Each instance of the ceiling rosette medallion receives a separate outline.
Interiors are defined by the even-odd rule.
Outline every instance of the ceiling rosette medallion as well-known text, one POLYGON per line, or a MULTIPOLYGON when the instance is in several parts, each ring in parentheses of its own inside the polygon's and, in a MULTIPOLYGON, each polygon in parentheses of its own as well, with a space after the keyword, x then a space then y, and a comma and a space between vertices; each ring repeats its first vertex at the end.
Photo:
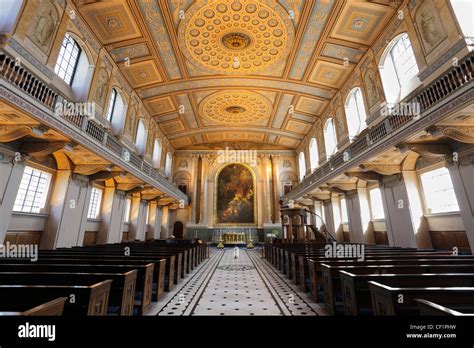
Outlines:
POLYGON ((200 103, 199 110, 202 116, 214 122, 229 125, 241 125, 250 124, 265 119, 269 118, 272 110, 272 106, 269 100, 259 93, 247 91, 222 91, 211 94, 200 103))
POLYGON ((294 41, 294 29, 293 24, 284 8, 275 1, 267 0, 256 2, 252 0, 222 0, 224 1, 197 2, 189 8, 179 26, 178 32, 180 48, 187 59, 199 68, 212 73, 239 74, 249 74, 263 71, 279 63, 283 63, 290 51, 294 41))

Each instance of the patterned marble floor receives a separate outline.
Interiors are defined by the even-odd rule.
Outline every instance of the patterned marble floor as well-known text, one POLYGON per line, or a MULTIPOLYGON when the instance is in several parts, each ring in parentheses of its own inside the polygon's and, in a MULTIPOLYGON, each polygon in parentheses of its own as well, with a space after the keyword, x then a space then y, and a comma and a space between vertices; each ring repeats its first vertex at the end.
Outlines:
POLYGON ((317 306, 309 303, 307 294, 302 293, 268 263, 261 258, 260 249, 248 250, 241 248, 239 252, 239 257, 235 259, 233 249, 220 250, 212 249, 210 258, 205 261, 191 274, 186 277, 173 292, 167 294, 159 303, 154 305, 148 315, 170 316, 191 315, 201 316, 208 315, 259 315, 317 315, 317 306))

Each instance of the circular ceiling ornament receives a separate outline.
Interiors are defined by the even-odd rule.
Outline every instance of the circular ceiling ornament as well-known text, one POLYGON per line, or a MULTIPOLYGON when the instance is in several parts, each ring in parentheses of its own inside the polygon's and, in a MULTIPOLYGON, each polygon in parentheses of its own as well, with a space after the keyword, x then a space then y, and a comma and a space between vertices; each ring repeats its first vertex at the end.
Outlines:
POLYGON ((232 125, 243 125, 250 124, 263 119, 269 118, 271 113, 272 107, 270 101, 258 92, 240 91, 222 91, 214 93, 208 96, 200 103, 199 110, 202 116, 210 120, 221 124, 232 125))
POLYGON ((206 71, 215 73, 246 74, 264 70, 284 60, 289 54, 294 41, 294 27, 285 10, 278 2, 271 0, 263 0, 256 2, 252 0, 221 0, 206 3, 202 2, 195 2, 186 12, 184 18, 179 24, 178 35, 180 47, 186 59, 206 71))

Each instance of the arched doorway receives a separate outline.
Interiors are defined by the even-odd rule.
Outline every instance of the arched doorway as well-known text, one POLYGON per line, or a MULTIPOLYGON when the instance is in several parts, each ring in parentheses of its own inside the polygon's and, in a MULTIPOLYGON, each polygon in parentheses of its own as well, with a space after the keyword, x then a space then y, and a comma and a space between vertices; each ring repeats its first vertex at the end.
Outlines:
POLYGON ((173 229, 173 234, 176 239, 183 239, 184 233, 184 226, 182 222, 178 221, 177 220, 174 224, 173 229))

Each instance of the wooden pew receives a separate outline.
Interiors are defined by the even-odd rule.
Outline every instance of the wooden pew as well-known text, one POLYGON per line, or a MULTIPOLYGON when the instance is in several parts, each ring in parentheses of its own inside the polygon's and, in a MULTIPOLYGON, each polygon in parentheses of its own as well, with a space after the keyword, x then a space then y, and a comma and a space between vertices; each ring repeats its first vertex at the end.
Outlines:
POLYGON ((123 273, 134 270, 138 270, 137 274, 135 292, 135 305, 137 306, 138 314, 143 314, 148 310, 151 304, 152 292, 153 264, 122 265, 93 263, 85 264, 73 264, 71 259, 64 262, 58 262, 55 259, 56 263, 8 263, 0 262, 0 272, 40 272, 95 273, 99 272, 104 273, 123 273))
POLYGON ((14 285, 10 284, 6 285, 0 285, 0 308, 6 304, 11 303, 25 303, 29 300, 48 302, 51 298, 64 297, 70 298, 71 294, 75 294, 75 303, 68 300, 64 302, 64 315, 70 315, 81 316, 85 315, 92 316, 102 316, 106 315, 110 288, 112 280, 107 280, 97 283, 93 283, 89 282, 81 285, 14 285))
MULTIPOLYGON (((94 254, 88 254, 84 255, 79 253, 73 255, 69 254, 56 254, 52 253, 46 255, 40 254, 37 263, 49 263, 62 262, 70 263, 73 261, 79 260, 83 263, 97 263, 107 265, 140 265, 152 263, 153 265, 152 280, 152 298, 155 302, 162 297, 165 290, 168 291, 173 288, 174 282, 169 282, 169 278, 170 274, 174 274, 174 267, 172 264, 168 269, 168 274, 165 267, 169 264, 165 258, 150 256, 138 257, 128 257, 119 255, 110 257, 108 255, 94 254)), ((24 262, 19 262, 12 258, 12 263, 22 263, 24 262)), ((169 259, 174 261, 174 258, 169 259)))
POLYGON ((466 271, 471 273, 458 272, 457 268, 449 270, 445 269, 443 270, 451 273, 428 273, 424 270, 417 269, 416 267, 407 267, 405 271, 410 272, 414 271, 418 273, 399 273, 396 269, 394 274, 355 274, 344 271, 340 271, 345 315, 360 315, 364 313, 371 314, 372 310, 371 298, 368 283, 370 281, 376 281, 384 284, 388 281, 396 281, 398 286, 411 286, 411 284, 418 284, 419 277, 423 277, 422 283, 431 286, 469 286, 474 285, 474 267, 470 267, 466 271))
POLYGON ((8 303, 4 303, 0 308, 0 316, 61 316, 63 313, 65 302, 67 299, 67 297, 59 297, 44 303, 37 302, 39 304, 29 304, 25 303, 24 299, 19 299, 22 301, 19 303, 12 302, 12 298, 8 303))
POLYGON ((11 284, 20 285, 68 285, 81 284, 89 282, 99 282, 110 279, 112 282, 109 297, 107 315, 118 314, 124 316, 129 316, 133 315, 135 290, 137 274, 138 270, 131 270, 124 273, 80 273, 58 272, 0 272, 0 285, 7 285, 11 284))
POLYGON ((311 296, 315 302, 319 301, 317 295, 318 289, 323 288, 330 290, 340 288, 339 277, 338 270, 347 267, 355 267, 364 265, 371 266, 396 265, 427 264, 469 264, 474 263, 474 256, 468 256, 425 255, 420 257, 414 257, 408 258, 395 255, 389 258, 384 257, 380 258, 375 256, 369 257, 364 261, 359 261, 348 259, 322 259, 316 260, 312 259, 308 260, 308 265, 310 282, 311 296), (330 272, 330 276, 325 276, 323 272, 330 272), (322 266, 324 263, 325 267, 322 266))
MULTIPOLYGON (((405 272, 420 273, 424 272, 429 273, 436 273, 445 271, 454 272, 456 265, 469 265, 463 268, 471 271, 474 266, 474 259, 457 259, 454 257, 450 260, 440 259, 422 259, 400 260, 396 259, 380 260, 369 260, 371 261, 348 263, 353 265, 346 266, 344 262, 336 261, 321 264, 321 279, 324 297, 323 295, 325 308, 332 314, 336 314, 336 306, 337 296, 342 297, 342 290, 340 275, 342 270, 355 273, 366 274, 396 273, 400 270, 405 269, 405 272), (404 268, 400 267, 403 265, 408 266, 404 268)), ((312 289, 318 287, 318 283, 312 284, 312 289)))
POLYGON ((426 316, 474 316, 474 302, 471 301, 469 304, 463 303, 449 305, 449 308, 443 305, 422 299, 415 299, 416 304, 417 303, 420 314, 426 316))
POLYGON ((418 315, 418 308, 414 299, 423 299, 434 302, 442 300, 445 304, 470 302, 474 296, 474 287, 429 287, 429 284, 424 283, 421 276, 418 283, 410 287, 395 287, 393 284, 387 285, 372 281, 369 281, 369 286, 372 298, 373 307, 374 311, 374 315, 418 315), (399 303, 400 296, 403 296, 403 303, 399 303))
MULTIPOLYGON (((298 271, 299 277, 296 277, 297 283, 304 292, 310 290, 312 281, 311 277, 321 271, 319 264, 328 260, 337 261, 364 262, 362 261, 358 261, 357 258, 328 258, 324 256, 309 257, 306 255, 298 257, 298 271), (313 269, 309 268, 311 267, 316 267, 313 269)), ((379 252, 375 250, 365 254, 364 261, 382 259, 401 259, 399 260, 418 258, 453 258, 452 252, 414 251, 410 251, 400 252, 397 250, 394 252, 384 250, 379 252)))
POLYGON ((129 263, 129 261, 150 262, 155 264, 155 270, 157 273, 154 277, 154 281, 159 285, 157 298, 161 297, 163 290, 170 291, 173 289, 174 285, 178 283, 179 278, 176 273, 181 271, 181 254, 177 255, 172 255, 159 253, 153 254, 138 254, 135 256, 124 256, 123 253, 111 252, 102 252, 84 251, 66 252, 62 251, 44 253, 40 252, 39 257, 39 261, 46 259, 56 259, 79 258, 82 260, 91 260, 98 259, 115 263, 129 263), (163 277, 161 274, 165 274, 163 282, 158 283, 163 277), (179 267, 175 272, 175 270, 177 266, 179 267), (163 272, 163 267, 165 268, 164 273, 163 272), (161 260, 166 260, 165 262, 161 260))

